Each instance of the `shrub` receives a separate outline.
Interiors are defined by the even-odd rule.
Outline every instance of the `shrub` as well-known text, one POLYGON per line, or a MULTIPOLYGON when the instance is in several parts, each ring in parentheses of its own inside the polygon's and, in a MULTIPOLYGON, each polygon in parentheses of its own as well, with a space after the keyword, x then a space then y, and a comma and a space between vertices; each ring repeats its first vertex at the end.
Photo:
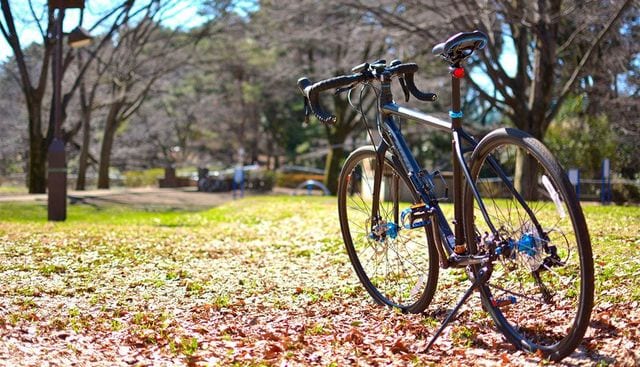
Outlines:
POLYGON ((158 178, 164 177, 164 169, 160 168, 155 168, 141 171, 125 171, 123 175, 124 177, 124 187, 136 187, 153 186, 157 186, 158 182, 158 178))
POLYGON ((308 180, 315 180, 321 182, 324 180, 324 176, 319 174, 305 173, 288 173, 278 172, 275 177, 276 186, 281 187, 296 188, 300 184, 308 180))
POLYGON ((638 186, 631 184, 616 183, 612 183, 611 187, 612 195, 612 201, 617 204, 621 204, 629 202, 636 203, 640 203, 640 190, 638 186))

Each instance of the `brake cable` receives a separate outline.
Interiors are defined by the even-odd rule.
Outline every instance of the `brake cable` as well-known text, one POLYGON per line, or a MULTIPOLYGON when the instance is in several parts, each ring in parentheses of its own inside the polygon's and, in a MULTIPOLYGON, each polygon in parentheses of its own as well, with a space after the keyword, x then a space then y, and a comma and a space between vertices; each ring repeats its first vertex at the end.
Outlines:
MULTIPOLYGON (((368 120, 365 112, 363 106, 363 101, 365 97, 365 92, 369 87, 373 90, 376 96, 376 100, 378 100, 379 95, 378 91, 375 86, 368 82, 363 82, 359 94, 359 99, 358 106, 354 105, 352 98, 352 94, 353 88, 349 90, 348 97, 347 95, 349 104, 354 110, 360 114, 362 118, 361 120, 373 146, 377 148, 371 130, 368 126, 368 120)), ((382 139, 384 139, 382 134, 380 130, 380 125, 379 116, 380 115, 376 114, 376 123, 377 129, 382 139)))

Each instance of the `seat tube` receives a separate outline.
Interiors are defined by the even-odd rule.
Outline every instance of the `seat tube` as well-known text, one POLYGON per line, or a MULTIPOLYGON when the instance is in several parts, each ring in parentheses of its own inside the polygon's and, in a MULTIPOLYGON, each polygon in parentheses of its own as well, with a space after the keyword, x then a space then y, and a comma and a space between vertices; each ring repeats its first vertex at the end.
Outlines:
MULTIPOLYGON (((455 244, 454 251, 457 253, 463 253, 467 248, 464 246, 465 240, 463 224, 462 191, 463 179, 461 166, 456 154, 456 144, 459 144, 454 137, 452 140, 452 151, 453 183, 454 212, 455 224, 455 244)), ((452 121, 452 130, 456 131, 461 128, 462 124, 461 98, 460 93, 460 78, 456 77, 453 71, 460 66, 454 66, 450 67, 452 86, 452 109, 449 113, 452 121)))

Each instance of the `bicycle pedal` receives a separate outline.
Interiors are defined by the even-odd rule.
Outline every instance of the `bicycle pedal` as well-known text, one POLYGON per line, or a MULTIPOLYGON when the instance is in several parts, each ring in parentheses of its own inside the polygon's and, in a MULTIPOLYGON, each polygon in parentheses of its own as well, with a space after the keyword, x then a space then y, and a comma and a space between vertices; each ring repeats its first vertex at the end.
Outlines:
POLYGON ((489 258, 485 255, 478 256, 474 255, 461 255, 453 253, 448 259, 449 266, 458 268, 462 268, 470 265, 474 265, 481 264, 489 258))
POLYGON ((401 219, 402 227, 406 229, 413 229, 423 227, 431 222, 427 218, 429 214, 427 206, 425 203, 417 203, 406 209, 401 213, 401 219))

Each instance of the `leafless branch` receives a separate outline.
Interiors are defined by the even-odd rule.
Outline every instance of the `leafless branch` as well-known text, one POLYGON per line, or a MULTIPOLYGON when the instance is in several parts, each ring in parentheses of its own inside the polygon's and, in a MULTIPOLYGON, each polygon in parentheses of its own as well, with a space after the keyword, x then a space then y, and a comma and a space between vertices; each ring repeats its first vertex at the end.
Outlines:
POLYGON ((565 98, 566 98, 585 65, 589 59, 592 53, 613 25, 620 17, 624 11, 634 0, 626 0, 618 10, 609 20, 603 28, 598 34, 582 57, 578 65, 574 70, 571 76, 563 86, 555 104, 544 118, 547 123, 553 119, 559 110, 565 98))
POLYGON ((15 26, 14 18, 9 5, 8 0, 0 0, 0 5, 6 24, 7 30, 3 30, 3 34, 12 49, 14 53, 16 62, 18 65, 21 81, 22 88, 26 91, 30 88, 33 88, 31 82, 26 63, 17 32, 15 26))
POLYGON ((587 29, 589 24, 585 23, 580 26, 573 32, 572 33, 563 44, 559 46, 556 52, 557 55, 561 55, 567 48, 571 46, 576 37, 586 29, 587 29))
POLYGON ((43 39, 47 39, 47 35, 41 25, 39 20, 40 20, 36 14, 34 9, 32 0, 29 0, 28 3, 30 11, 36 23, 40 33, 43 39))

